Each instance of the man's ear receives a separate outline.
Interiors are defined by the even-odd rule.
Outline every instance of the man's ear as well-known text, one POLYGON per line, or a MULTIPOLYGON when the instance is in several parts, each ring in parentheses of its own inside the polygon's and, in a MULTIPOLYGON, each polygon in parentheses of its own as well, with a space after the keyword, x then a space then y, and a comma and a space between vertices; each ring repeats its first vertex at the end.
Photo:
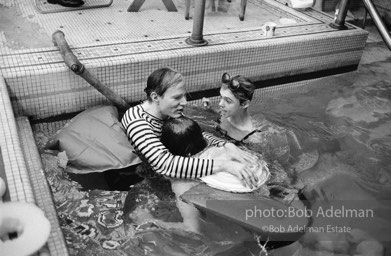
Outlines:
POLYGON ((241 103, 239 104, 244 108, 248 108, 249 107, 250 101, 248 100, 246 100, 241 103))

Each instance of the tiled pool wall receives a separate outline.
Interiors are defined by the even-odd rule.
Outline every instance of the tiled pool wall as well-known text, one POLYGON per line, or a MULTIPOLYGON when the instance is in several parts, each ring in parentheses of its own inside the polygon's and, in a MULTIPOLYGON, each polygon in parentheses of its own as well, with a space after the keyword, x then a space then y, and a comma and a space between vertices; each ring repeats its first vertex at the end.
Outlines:
MULTIPOLYGON (((129 102, 136 102, 144 98, 143 90, 148 76, 153 70, 163 66, 170 66, 180 71, 185 77, 188 91, 200 91, 218 87, 220 83, 222 73, 241 74, 256 80, 264 80, 333 68, 358 65, 360 60, 367 36, 367 32, 357 29, 353 29, 348 31, 286 37, 282 35, 289 32, 281 31, 281 37, 264 40, 251 39, 251 34, 243 35, 243 33, 229 36, 246 38, 241 42, 226 44, 218 43, 220 35, 212 35, 207 38, 211 44, 206 47, 180 47, 185 38, 166 39, 159 42, 135 43, 111 46, 113 51, 124 51, 123 55, 112 57, 97 57, 82 60, 87 69, 92 73, 102 82, 129 102), (166 45, 169 50, 136 53, 138 47, 147 47, 151 44, 166 45), (134 52, 129 54, 129 47, 134 52), (174 45, 178 47, 169 47, 174 45)), ((10 68, 3 73, 10 96, 13 110, 16 116, 27 116, 37 119, 80 111, 105 102, 105 98, 95 89, 79 76, 75 74, 62 62, 46 64, 44 59, 42 65, 10 68)), ((97 49, 75 48, 75 54, 86 55, 86 51, 92 51, 97 49)), ((285 31, 303 29, 307 28, 301 27, 291 28, 287 27, 285 31)), ((323 24, 315 28, 319 30, 327 26, 323 24)), ((96 53, 101 56, 105 53, 96 53)))
POLYGON ((35 200, 31 186, 29 177, 18 134, 16 122, 7 89, 4 79, 0 75, 0 109, 1 107, 0 116, 0 145, 6 179, 7 187, 9 195, 11 201, 19 201, 31 203, 35 203, 35 200))
POLYGON ((47 251, 52 255, 66 256, 68 254, 63 235, 60 228, 56 211, 53 202, 50 190, 43 172, 40 157, 33 136, 29 120, 25 117, 15 118, 4 79, 0 75, 0 107, 3 111, 0 111, 0 145, 3 162, 4 173, 7 190, 7 197, 11 201, 17 201, 35 204, 43 210, 51 225, 51 229, 50 236, 47 242, 36 255, 47 255, 47 251))

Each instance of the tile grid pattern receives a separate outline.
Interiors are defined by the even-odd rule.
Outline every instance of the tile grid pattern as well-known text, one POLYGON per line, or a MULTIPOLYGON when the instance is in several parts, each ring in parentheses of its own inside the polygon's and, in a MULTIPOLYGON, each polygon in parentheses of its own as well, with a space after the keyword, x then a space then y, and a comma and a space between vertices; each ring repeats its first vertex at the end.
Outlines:
MULTIPOLYGON (((178 37, 176 38, 167 38, 159 40, 136 42, 124 42, 120 44, 109 44, 91 47, 74 47, 72 51, 82 63, 98 65, 103 61, 111 60, 111 59, 125 62, 130 61, 132 57, 136 59, 141 57, 145 54, 153 54, 158 55, 167 51, 181 51, 197 50, 194 47, 183 43, 187 37, 178 37)), ((279 26, 273 39, 262 37, 263 33, 260 29, 256 29, 234 33, 215 34, 205 36, 209 43, 208 48, 215 47, 213 48, 222 47, 233 44, 254 43, 260 44, 272 41, 292 39, 289 37, 300 36, 308 36, 312 34, 315 36, 325 32, 336 32, 330 27, 322 23, 310 24, 299 26, 279 26)), ((54 65, 54 71, 64 69, 63 59, 57 49, 48 49, 44 51, 36 51, 26 52, 22 54, 16 53, 4 55, 0 63, 2 67, 2 72, 7 76, 14 74, 24 75, 32 73, 45 73, 48 69, 48 65, 54 65)), ((325 16, 330 22, 330 18, 325 16)))
POLYGON ((4 78, 0 76, 0 132, 0 141, 1 151, 4 163, 4 167, 7 179, 6 182, 11 201, 19 201, 31 203, 35 203, 34 197, 27 171, 26 164, 21 148, 14 115, 4 78))
MULTIPOLYGON (((133 102, 144 98, 143 89, 147 76, 156 68, 167 65, 174 67, 183 73, 188 82, 188 90, 193 91, 208 89, 216 87, 221 73, 226 71, 240 73, 254 79, 260 80, 318 69, 358 64, 365 44, 367 33, 350 26, 349 31, 336 31, 327 26, 332 17, 312 10, 304 11, 294 10, 276 1, 268 0, 261 1, 252 0, 253 5, 282 13, 295 18, 300 23, 279 26, 274 37, 270 39, 263 38, 260 26, 234 28, 220 32, 205 34, 205 38, 210 42, 208 47, 193 47, 184 43, 187 35, 172 37, 163 39, 157 35, 146 38, 136 38, 130 41, 118 40, 110 34, 110 43, 97 42, 89 43, 77 41, 81 38, 91 38, 92 34, 67 38, 75 54, 86 67, 104 84, 108 86, 128 101, 133 102)), ((49 117, 64 113, 75 112, 100 104, 108 103, 105 98, 80 77, 70 71, 63 61, 57 48, 52 47, 44 49, 24 50, 5 53, 0 60, 0 71, 6 79, 14 111, 16 116, 28 116, 34 119, 49 117)), ((73 14, 94 20, 94 10, 84 10, 81 14, 77 11, 57 16, 59 20, 68 21, 73 14)), ((22 13, 26 14, 31 5, 27 4, 22 6, 22 13)), ((141 15, 152 14, 147 10, 137 13, 141 15)), ((48 16, 41 16, 40 24, 45 22, 48 16)), ((153 26, 147 30, 154 30, 153 26)))
MULTIPOLYGON (((357 64, 360 60, 367 36, 367 33, 356 34, 354 30, 333 34, 333 36, 320 34, 315 35, 310 38, 292 37, 287 44, 285 37, 263 42, 256 41, 202 48, 161 51, 157 53, 142 53, 138 55, 120 56, 115 58, 101 59, 99 65, 95 64, 99 59, 83 61, 88 69, 104 84, 108 86, 128 101, 133 102, 143 98, 143 89, 147 77, 156 68, 167 65, 177 69, 182 72, 187 80, 187 86, 190 91, 204 90, 215 87, 222 72, 235 72, 259 80, 290 74, 299 73, 304 70, 312 71, 341 66, 357 64)), ((35 75, 30 71, 24 70, 26 76, 7 77, 7 84, 10 88, 13 105, 16 115, 21 116, 25 115, 40 118, 57 115, 62 113, 79 111, 92 106, 106 102, 105 98, 80 77, 68 70, 65 64, 52 64, 48 65, 40 65, 40 69, 47 69, 43 74, 35 75)))
MULTIPOLYGON (((139 12, 126 12, 131 2, 127 0, 116 0, 111 7, 50 14, 39 14, 34 5, 34 1, 25 1, 22 3, 16 0, 10 1, 4 0, 0 0, 0 4, 7 6, 7 2, 11 2, 13 6, 18 5, 21 14, 30 21, 39 24, 40 30, 43 34, 49 35, 48 41, 46 45, 50 43, 52 33, 59 29, 65 32, 66 35, 72 35, 67 38, 71 46, 92 46, 115 42, 120 43, 126 41, 146 40, 182 36, 188 37, 192 30, 193 20, 184 20, 184 0, 175 0, 179 12, 167 12, 162 1, 151 0, 143 6, 139 12)), ((237 16, 238 12, 239 0, 233 0, 233 7, 224 12, 217 13, 207 12, 205 18, 204 34, 208 34, 219 33, 223 31, 240 30, 246 30, 249 28, 260 28, 262 25, 258 16, 260 15, 270 17, 277 23, 282 13, 300 22, 304 22, 312 19, 306 15, 297 15, 297 12, 272 0, 249 0, 247 8, 245 21, 240 21, 237 16), (274 8, 275 11, 268 10, 270 6, 274 6, 279 5, 281 10, 274 8)))
MULTIPOLYGON (((69 11, 73 11, 74 8, 72 7, 64 7, 60 5, 56 5, 50 4, 46 1, 48 0, 33 0, 36 1, 36 8, 37 8, 43 12, 45 13, 48 12, 54 12, 69 11)), ((108 0, 87 0, 82 6, 83 8, 88 7, 101 6, 105 6, 109 4, 111 2, 108 0)))
POLYGON ((37 205, 44 211, 46 216, 49 220, 51 225, 51 232, 46 246, 49 250, 51 256, 67 256, 68 252, 66 246, 64 237, 61 230, 50 189, 45 176, 42 165, 39 153, 34 139, 32 130, 29 121, 27 117, 20 117, 16 119, 18 131, 24 156, 26 161, 31 183, 34 193, 37 205))

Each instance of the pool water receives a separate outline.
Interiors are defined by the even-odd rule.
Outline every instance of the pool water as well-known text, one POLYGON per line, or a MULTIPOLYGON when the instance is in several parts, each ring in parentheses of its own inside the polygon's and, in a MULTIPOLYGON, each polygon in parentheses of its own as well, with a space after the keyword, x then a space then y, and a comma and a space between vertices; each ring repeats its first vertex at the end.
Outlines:
MULTIPOLYGON (((391 231, 390 226, 391 167, 391 78, 389 61, 373 65, 361 65, 359 71, 312 81, 295 89, 267 89, 261 93, 257 92, 256 98, 249 109, 255 119, 264 118, 279 125, 294 130, 305 152, 318 151, 319 158, 315 165, 308 169, 295 173, 296 177, 301 183, 309 201, 313 204, 321 203, 321 198, 331 201, 341 199, 348 204, 358 199, 357 207, 370 202, 369 207, 374 203, 383 211, 360 221, 367 222, 369 218, 370 225, 358 225, 353 221, 345 224, 353 228, 348 232, 334 232, 318 233, 311 229, 298 241, 288 246, 267 250, 270 255, 390 255, 391 231)), ((209 229, 203 233, 192 233, 183 227, 182 218, 176 207, 175 196, 168 185, 158 181, 159 186, 148 178, 129 191, 84 190, 76 183, 70 180, 57 163, 59 159, 41 147, 54 131, 50 133, 36 130, 35 133, 48 181, 51 186, 55 203, 69 250, 71 255, 255 255, 266 255, 266 251, 260 252, 256 236, 239 226, 218 218, 200 213, 200 219, 209 229)), ((197 120, 217 117, 212 111, 197 111, 197 120)), ((314 218, 312 226, 318 225, 322 220, 314 218)), ((188 113, 196 113, 190 107, 188 113)), ((204 127, 208 127, 208 122, 203 122, 204 127)))
POLYGON ((350 236, 359 230, 364 232, 372 238, 366 240, 361 236, 359 240, 350 239, 341 233, 329 234, 322 237, 311 232, 305 235, 301 241, 307 248, 298 255, 314 255, 316 251, 323 251, 325 256, 329 253, 341 253, 351 255, 355 253, 362 255, 383 255, 382 245, 388 248, 384 255, 390 255, 390 224, 391 218, 386 216, 390 216, 391 176, 391 75, 388 71, 390 64, 386 62, 371 66, 363 66, 357 72, 326 78, 313 82, 307 90, 294 93, 275 95, 269 98, 265 97, 252 107, 254 117, 263 118, 285 127, 292 128, 305 148, 316 147, 320 155, 318 162, 314 167, 298 174, 308 191, 319 191, 322 186, 328 195, 316 197, 336 201, 340 200, 347 205, 363 208, 368 207, 374 202, 381 211, 375 212, 375 216, 364 216, 361 227, 350 232, 350 236), (307 253, 313 249, 313 253, 307 253))

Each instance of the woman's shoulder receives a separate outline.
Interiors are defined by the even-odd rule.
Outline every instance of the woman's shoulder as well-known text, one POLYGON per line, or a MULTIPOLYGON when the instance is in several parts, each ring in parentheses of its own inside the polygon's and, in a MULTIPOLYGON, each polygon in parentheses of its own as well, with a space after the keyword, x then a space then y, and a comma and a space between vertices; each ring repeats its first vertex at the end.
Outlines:
POLYGON ((286 130, 286 129, 266 119, 261 119, 263 120, 253 120, 253 125, 254 129, 264 132, 279 133, 285 132, 286 130))
POLYGON ((229 141, 234 142, 238 142, 249 132, 247 131, 242 131, 238 129, 229 122, 226 118, 220 117, 217 121, 215 128, 223 137, 229 141))

